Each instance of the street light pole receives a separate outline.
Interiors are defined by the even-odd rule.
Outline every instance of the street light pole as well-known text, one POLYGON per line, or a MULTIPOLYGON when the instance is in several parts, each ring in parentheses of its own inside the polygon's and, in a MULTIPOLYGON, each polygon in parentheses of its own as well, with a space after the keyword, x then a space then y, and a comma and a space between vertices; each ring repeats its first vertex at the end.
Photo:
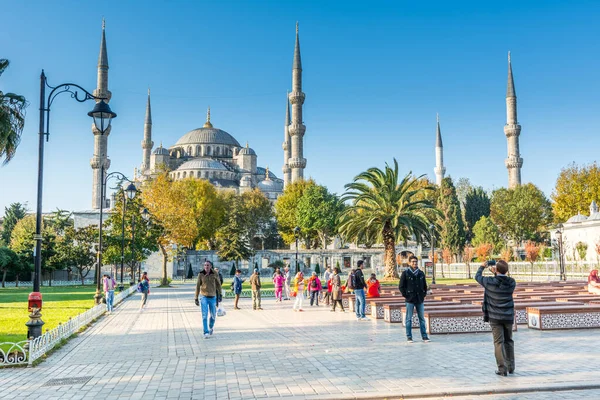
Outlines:
POLYGON ((433 267, 432 280, 432 284, 436 284, 436 279, 435 281, 436 273, 435 250, 435 241, 434 230, 435 226, 431 223, 429 227, 430 228, 430 232, 431 250, 433 267))
POLYGON ((298 244, 300 231, 300 227, 296 226, 294 229, 295 242, 296 248, 295 259, 296 269, 296 273, 300 271, 299 265, 298 262, 298 244))
POLYGON ((62 93, 68 93, 77 101, 82 103, 88 100, 93 100, 97 102, 94 109, 87 114, 94 119, 94 124, 102 135, 110 126, 111 120, 117 116, 104 101, 105 98, 97 97, 78 85, 70 83, 66 83, 53 87, 49 85, 43 69, 40 76, 40 108, 38 154, 38 172, 36 218, 36 231, 34 237, 35 242, 36 240, 34 259, 33 291, 29 296, 28 307, 30 314, 30 318, 26 325, 28 329, 28 338, 41 336, 43 323, 41 319, 42 297, 40 289, 42 258, 42 216, 44 149, 44 140, 49 140, 49 125, 50 109, 55 98, 62 93), (46 98, 46 86, 51 89, 46 98))
POLYGON ((559 224, 556 233, 558 243, 559 261, 560 276, 560 280, 566 281, 566 274, 563 256, 563 228, 562 224, 559 224))

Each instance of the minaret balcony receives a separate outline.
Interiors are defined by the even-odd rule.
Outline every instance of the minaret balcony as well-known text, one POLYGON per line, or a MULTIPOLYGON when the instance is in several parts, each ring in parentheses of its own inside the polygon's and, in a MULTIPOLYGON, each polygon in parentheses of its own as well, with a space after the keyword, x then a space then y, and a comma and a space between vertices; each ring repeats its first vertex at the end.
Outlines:
POLYGON ((305 168, 306 166, 306 159, 304 158, 289 158, 288 161, 288 166, 291 168, 305 168))
POLYGON ((294 91, 296 92, 290 92, 289 95, 289 100, 291 104, 303 104, 305 99, 305 95, 303 92, 299 91, 294 91))
POLYGON ((144 149, 152 149, 153 145, 154 147, 154 142, 152 141, 142 140, 141 143, 141 147, 144 149))
POLYGON ((513 156, 509 156, 505 161, 505 166, 510 169, 515 168, 521 168, 523 164, 523 159, 519 157, 513 156))
POLYGON ((286 140, 286 142, 283 142, 282 147, 283 150, 288 150, 289 146, 289 144, 286 140))
POLYGON ((519 124, 505 124, 504 128, 504 132, 507 137, 518 136, 520 135, 521 127, 519 124))
POLYGON ((290 124, 288 129, 290 136, 294 136, 298 135, 300 136, 304 136, 306 128, 305 125, 292 123, 293 124, 290 124))

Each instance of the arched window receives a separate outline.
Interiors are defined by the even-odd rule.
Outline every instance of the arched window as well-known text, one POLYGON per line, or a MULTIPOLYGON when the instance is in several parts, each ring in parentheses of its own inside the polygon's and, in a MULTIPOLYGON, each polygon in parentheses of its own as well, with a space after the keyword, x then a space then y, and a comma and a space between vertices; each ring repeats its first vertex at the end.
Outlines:
POLYGON ((190 156, 192 155, 192 148, 190 145, 188 148, 187 154, 188 153, 187 155, 190 156))
POLYGON ((201 172, 199 171, 197 171, 197 178, 201 178, 201 172))
POLYGON ((196 147, 196 156, 200 156, 201 154, 201 148, 198 144, 196 147))
POLYGON ((220 156, 220 147, 216 147, 215 150, 215 156, 220 156))
POLYGON ((206 155, 209 156, 211 155, 211 148, 212 147, 208 146, 206 148, 206 155))
POLYGON ((184 180, 186 177, 186 173, 184 170, 183 175, 184 180))
POLYGON ((207 180, 209 177, 208 171, 204 171, 204 176, 207 180))

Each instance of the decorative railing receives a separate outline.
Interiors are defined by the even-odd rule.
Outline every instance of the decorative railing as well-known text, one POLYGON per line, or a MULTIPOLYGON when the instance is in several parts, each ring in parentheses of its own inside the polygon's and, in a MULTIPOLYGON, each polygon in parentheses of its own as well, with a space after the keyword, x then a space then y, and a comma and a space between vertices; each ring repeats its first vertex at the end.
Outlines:
MULTIPOLYGON (((261 290, 261 297, 273 297, 275 296, 275 292, 271 289, 272 290, 261 290)), ((250 298, 253 290, 247 289, 246 290, 242 290, 242 291, 240 295, 241 298, 250 298)), ((233 298, 235 297, 235 293, 227 288, 226 287, 224 298, 233 298)))
MULTIPOLYGON (((62 281, 60 280, 52 280, 51 286, 82 286, 81 280, 62 281)), ((33 287, 33 282, 31 281, 18 281, 18 287, 33 287)), ((16 282, 12 281, 10 282, 5 282, 5 287, 16 287, 16 282)), ((41 286, 48 287, 50 286, 50 282, 46 280, 41 282, 41 286)), ((92 285, 95 281, 86 279, 84 281, 84 285, 92 285)))
MULTIPOLYGON (((60 324, 55 328, 32 340, 28 340, 15 343, 0 343, 0 367, 5 366, 11 366, 27 364, 31 366, 33 362, 41 357, 53 348, 63 340, 78 332, 83 327, 87 325, 106 312, 106 305, 99 304, 69 320, 65 323, 60 324)), ((136 286, 134 285, 115 295, 114 304, 117 304, 121 302, 136 290, 136 286)))

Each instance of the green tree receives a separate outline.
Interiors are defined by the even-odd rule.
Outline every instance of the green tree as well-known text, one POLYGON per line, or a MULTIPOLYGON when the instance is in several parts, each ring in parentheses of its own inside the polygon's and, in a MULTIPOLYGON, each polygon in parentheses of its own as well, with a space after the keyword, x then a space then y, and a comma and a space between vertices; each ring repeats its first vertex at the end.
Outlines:
POLYGON ((537 242, 541 242, 546 232, 549 225, 552 221, 552 208, 549 201, 541 190, 530 183, 511 189, 502 188, 494 191, 491 200, 491 217, 494 223, 496 223, 502 235, 507 238, 519 243, 525 240, 533 240, 537 242))
POLYGON ((8 272, 17 272, 20 267, 20 262, 18 257, 16 253, 7 247, 0 247, 0 271, 2 274, 2 286, 4 289, 5 285, 6 276, 8 272))
MULTIPOLYGON (((18 221, 13 230, 11 237, 10 247, 14 252, 18 254, 22 262, 26 265, 34 266, 34 258, 35 242, 34 238, 36 223, 36 215, 30 215, 18 221)), ((42 231, 42 262, 41 266, 42 272, 49 274, 49 282, 51 287, 52 277, 52 272, 56 269, 58 265, 53 258, 56 253, 56 234, 43 220, 42 231)))
POLYGON ((383 243, 385 251, 385 278, 397 278, 395 247, 398 241, 406 241, 412 238, 421 243, 423 236, 428 236, 428 228, 431 221, 427 215, 427 211, 434 209, 433 203, 426 199, 416 200, 421 191, 434 189, 418 187, 418 178, 414 177, 410 172, 400 181, 397 162, 395 158, 393 168, 386 163, 384 170, 373 167, 355 177, 353 182, 345 185, 346 192, 342 197, 342 201, 349 201, 350 205, 341 213, 339 231, 345 239, 355 241, 360 237, 364 237, 365 230, 377 229, 378 234, 377 241, 383 243))
POLYGON ((12 231, 19 220, 23 219, 27 214, 27 204, 18 203, 12 203, 7 207, 5 209, 4 220, 2 226, 2 231, 0 236, 1 242, 8 246, 10 244, 12 231))
POLYGON ((464 210, 464 216, 467 239, 469 241, 473 239, 473 228, 478 221, 484 216, 489 218, 490 212, 490 199, 489 197, 482 187, 475 187, 468 191, 465 197, 464 210))
POLYGON ((498 228, 491 219, 485 216, 482 216, 473 228, 473 235, 472 244, 476 247, 482 244, 491 244, 494 252, 499 252, 504 247, 505 243, 501 236, 500 232, 498 228))
POLYGON ((439 191, 439 196, 437 204, 437 208, 441 211, 441 215, 439 219, 441 242, 442 247, 450 250, 452 254, 458 254, 463 250, 466 238, 461 210, 460 206, 452 180, 449 176, 442 180, 439 191))
POLYGON ((245 218, 243 209, 241 196, 233 194, 229 197, 228 207, 225 218, 226 222, 217 232, 217 239, 218 247, 217 254, 221 260, 230 261, 234 261, 245 260, 252 256, 253 252, 249 242, 248 229, 244 225, 245 218))
MULTIPOLYGON (((309 187, 317 184, 312 180, 300 180, 287 185, 275 204, 275 209, 279 232, 285 244, 290 244, 295 241, 294 228, 300 225, 297 209, 304 192, 309 187)), ((308 248, 314 237, 309 236, 312 233, 301 231, 301 236, 308 248)))
POLYGON ((466 200, 468 193, 472 191, 473 187, 469 179, 464 177, 460 177, 456 182, 456 193, 463 215, 465 215, 466 200))
POLYGON ((273 218, 274 220, 273 208, 267 197, 257 189, 251 191, 245 192, 240 195, 241 199, 238 203, 241 208, 243 220, 242 224, 247 233, 248 237, 251 241, 256 238, 260 240, 260 248, 262 248, 265 242, 269 242, 276 233, 273 229, 273 218))
POLYGON ((96 225, 90 225, 77 229, 71 226, 65 228, 64 234, 57 242, 55 258, 57 262, 65 266, 69 273, 75 268, 79 273, 82 285, 86 277, 94 265, 96 260, 95 244, 98 238, 98 229, 96 225))
POLYGON ((588 215, 589 207, 592 201, 599 201, 600 185, 600 166, 595 162, 588 165, 579 166, 574 163, 562 169, 557 179, 555 187, 551 197, 554 202, 552 205, 556 222, 564 222, 569 218, 580 213, 588 215))
MULTIPOLYGON (((24 96, 19 95, 12 93, 5 93, 0 90, 0 159, 4 158, 3 164, 8 163, 14 157, 17 148, 20 142, 21 135, 25 122, 25 111, 28 104, 24 96)), ((9 60, 5 59, 0 59, 0 77, 9 65, 9 60)))
POLYGON ((337 228, 337 220, 343 208, 343 204, 336 195, 329 192, 325 186, 316 185, 309 185, 304 191, 302 196, 298 202, 297 209, 297 217, 298 225, 303 232, 307 233, 311 236, 318 236, 321 247, 325 249, 331 237, 336 234, 337 228))

